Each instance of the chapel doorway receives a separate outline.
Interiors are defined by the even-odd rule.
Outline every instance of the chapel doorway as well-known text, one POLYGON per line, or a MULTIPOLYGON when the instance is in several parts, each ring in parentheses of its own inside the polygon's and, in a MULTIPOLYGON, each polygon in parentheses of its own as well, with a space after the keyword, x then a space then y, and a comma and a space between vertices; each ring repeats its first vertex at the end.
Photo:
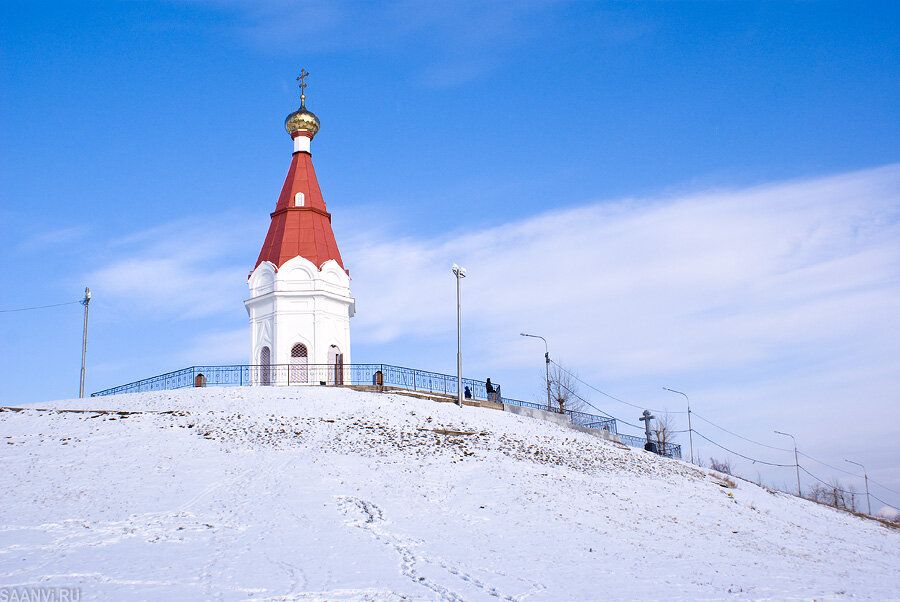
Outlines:
POLYGON ((297 343, 292 347, 291 354, 290 365, 288 379, 288 384, 298 384, 309 382, 308 369, 308 351, 306 345, 297 343))
POLYGON ((270 371, 271 361, 271 352, 269 346, 263 346, 260 352, 260 385, 267 386, 271 384, 271 375, 270 371))
POLYGON ((329 384, 338 385, 344 385, 343 355, 335 344, 329 347, 328 360, 328 367, 329 375, 328 380, 329 384))

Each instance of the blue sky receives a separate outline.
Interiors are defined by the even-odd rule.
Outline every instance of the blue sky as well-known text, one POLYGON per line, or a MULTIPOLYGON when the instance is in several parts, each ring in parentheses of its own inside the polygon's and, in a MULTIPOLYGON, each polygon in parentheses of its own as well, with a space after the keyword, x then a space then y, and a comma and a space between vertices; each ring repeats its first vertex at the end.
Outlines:
MULTIPOLYGON (((73 300, 89 285, 93 292, 87 384, 91 391, 192 364, 246 362, 246 277, 255 261, 290 160, 291 143, 281 124, 299 100, 294 79, 301 65, 309 71, 308 105, 323 121, 313 145, 314 162, 357 299, 353 359, 452 372, 456 363, 452 262, 470 269, 463 291, 466 373, 502 382, 507 396, 539 398, 542 345, 517 336, 522 329, 547 336, 553 355, 597 387, 642 406, 682 409, 662 385, 690 392, 697 413, 755 440, 781 447, 773 428, 794 432, 807 453, 842 468, 846 457, 865 463, 875 479, 900 491, 898 295, 900 288, 900 10, 895 3, 570 3, 264 2, 5 3, 0 11, 2 131, 0 233, 7 286, 0 289, 0 310, 73 300)), ((0 402, 11 404, 73 396, 77 392, 82 308, 75 306, 0 315, 3 373, 0 402)), ((774 462, 791 459, 707 426, 705 433, 733 449, 774 462)), ((592 403, 631 421, 634 410, 585 389, 592 403)), ((810 471, 860 487, 853 478, 810 461, 810 471)), ((787 487, 793 475, 771 470, 763 479, 787 487)), ((881 489, 878 496, 898 505, 900 495, 881 489)))

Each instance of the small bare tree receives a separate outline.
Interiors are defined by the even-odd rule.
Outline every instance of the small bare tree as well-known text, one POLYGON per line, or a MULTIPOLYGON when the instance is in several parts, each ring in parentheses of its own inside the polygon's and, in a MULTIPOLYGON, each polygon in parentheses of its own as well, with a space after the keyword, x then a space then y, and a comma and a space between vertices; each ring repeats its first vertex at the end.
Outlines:
POLYGON ((667 411, 661 417, 657 417, 651 430, 656 440, 658 448, 658 453, 662 455, 666 454, 670 445, 674 443, 674 436, 675 426, 674 421, 667 411))
POLYGON ((710 466, 712 469, 725 474, 732 475, 732 468, 728 459, 722 460, 720 461, 716 459, 711 457, 710 460, 710 466))
POLYGON ((824 502, 838 509, 853 510, 855 503, 855 492, 851 490, 845 490, 841 482, 836 477, 824 488, 824 502))
POLYGON ((815 483, 809 487, 806 497, 808 499, 817 502, 825 502, 826 498, 826 490, 817 483, 815 483))
POLYGON ((568 410, 580 411, 583 407, 583 403, 578 394, 578 386, 577 381, 570 372, 554 363, 551 365, 550 376, 550 385, 551 401, 556 407, 557 411, 562 413, 568 410))

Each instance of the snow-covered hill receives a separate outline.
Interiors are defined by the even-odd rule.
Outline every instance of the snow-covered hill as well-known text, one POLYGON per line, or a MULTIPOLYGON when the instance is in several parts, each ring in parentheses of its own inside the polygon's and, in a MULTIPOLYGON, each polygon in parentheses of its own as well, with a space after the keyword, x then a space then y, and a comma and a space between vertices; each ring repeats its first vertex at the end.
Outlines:
POLYGON ((900 531, 737 480, 737 489, 723 487, 719 476, 678 461, 664 459, 553 424, 505 412, 322 387, 198 389, 54 402, 40 407, 141 411, 133 414, 66 413, 32 410, 0 413, 2 509, 0 520, 0 586, 80 586, 84 599, 212 599, 389 600, 818 599, 850 597, 900 600, 900 531))

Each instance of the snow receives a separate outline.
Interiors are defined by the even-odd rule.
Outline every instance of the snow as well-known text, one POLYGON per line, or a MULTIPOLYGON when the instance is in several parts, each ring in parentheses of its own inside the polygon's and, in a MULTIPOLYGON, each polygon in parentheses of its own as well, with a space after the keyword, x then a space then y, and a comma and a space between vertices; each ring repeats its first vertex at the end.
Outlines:
POLYGON ((329 387, 242 388, 181 390, 54 402, 42 408, 132 411, 131 415, 27 410, 0 412, 1 485, 5 493, 0 516, 0 587, 81 587, 82 599, 373 600, 822 599, 844 598, 900 599, 900 530, 741 481, 730 489, 720 474, 623 446, 555 424, 500 411, 329 387))
POLYGON ((900 511, 890 506, 884 506, 877 511, 876 511, 875 515, 881 518, 892 521, 896 521, 900 520, 900 511))

